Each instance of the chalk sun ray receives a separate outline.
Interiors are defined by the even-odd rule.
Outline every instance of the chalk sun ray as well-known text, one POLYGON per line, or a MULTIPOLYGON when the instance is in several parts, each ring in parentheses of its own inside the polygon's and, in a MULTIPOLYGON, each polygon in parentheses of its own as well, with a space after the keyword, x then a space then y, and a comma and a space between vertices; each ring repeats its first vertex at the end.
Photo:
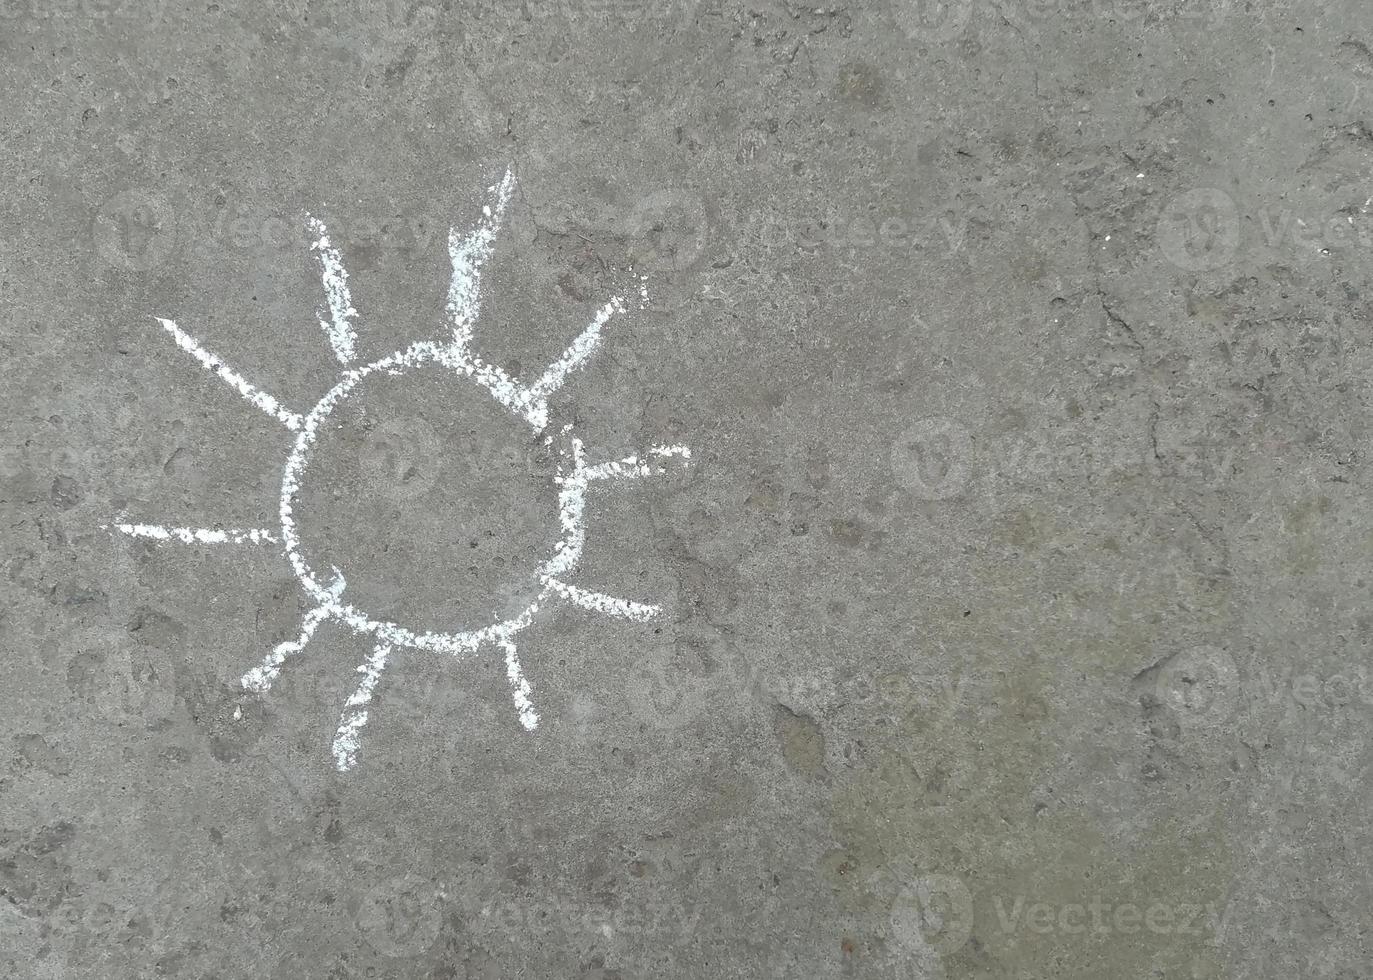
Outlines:
POLYGON ((166 332, 170 334, 180 348, 193 356, 205 369, 210 371, 238 391, 243 398, 266 413, 275 417, 290 430, 298 431, 303 423, 302 417, 281 405, 277 399, 255 387, 239 374, 224 363, 222 359, 203 347, 192 337, 179 328, 173 320, 156 317, 166 332))
POLYGON ((508 168, 498 185, 488 189, 494 195, 492 203, 483 207, 483 215, 474 228, 464 235, 459 235, 456 228, 450 228, 448 244, 452 272, 448 294, 447 311, 452 322, 453 347, 463 353, 472 339, 473 329, 480 312, 482 267, 490 258, 514 184, 513 170, 508 168))
POLYGON ((550 589, 566 600, 582 608, 603 613, 610 616, 642 622, 646 622, 658 616, 662 611, 660 606, 641 603, 597 592, 586 590, 549 576, 544 580, 550 589))
POLYGON ((339 362, 346 365, 353 361, 356 348, 356 334, 352 321, 359 313, 353 305, 348 284, 348 275, 339 250, 332 244, 326 224, 308 213, 307 222, 314 239, 310 247, 311 251, 318 253, 321 267, 321 279, 326 298, 328 319, 321 312, 320 323, 339 362))
POLYGON ((332 745, 336 768, 340 771, 347 771, 355 765, 360 743, 360 736, 369 719, 368 706, 387 664, 391 649, 390 644, 378 644, 371 655, 355 671, 363 676, 359 684, 346 703, 332 745))
MULTIPOLYGON (((281 643, 256 667, 245 673, 240 680, 241 685, 247 690, 263 694, 272 687, 287 659, 303 651, 313 637, 319 626, 334 613, 333 605, 321 603, 303 616, 301 633, 296 640, 281 643)), ((327 591, 335 603, 341 598, 345 585, 343 577, 335 568, 336 579, 327 591)))
POLYGON ((279 676, 283 665, 288 658, 304 650, 312 638, 318 627, 329 615, 329 609, 321 606, 311 610, 303 617, 301 632, 296 640, 281 643, 256 667, 245 673, 241 679, 241 684, 245 689, 260 693, 268 691, 279 676))
POLYGON ((158 525, 119 523, 111 526, 120 533, 130 537, 161 542, 178 542, 186 544, 233 544, 280 544, 280 538, 273 531, 266 529, 232 529, 181 527, 166 527, 158 525))
POLYGON ((684 467, 689 461, 691 455, 689 447, 679 445, 658 445, 651 448, 646 452, 586 467, 581 471, 586 481, 602 481, 634 479, 666 474, 668 469, 660 461, 679 460, 684 467))
POLYGON ((512 698, 522 726, 529 732, 537 728, 539 717, 534 709, 531 698, 532 690, 522 671, 515 642, 512 637, 503 637, 498 641, 505 655, 507 679, 511 689, 512 698))
POLYGON ((560 389, 570 374, 585 363, 600 345, 602 329, 611 316, 625 311, 623 296, 616 296, 604 305, 597 313, 591 324, 572 342, 560 358, 551 364, 542 376, 529 390, 533 398, 543 401, 560 389))

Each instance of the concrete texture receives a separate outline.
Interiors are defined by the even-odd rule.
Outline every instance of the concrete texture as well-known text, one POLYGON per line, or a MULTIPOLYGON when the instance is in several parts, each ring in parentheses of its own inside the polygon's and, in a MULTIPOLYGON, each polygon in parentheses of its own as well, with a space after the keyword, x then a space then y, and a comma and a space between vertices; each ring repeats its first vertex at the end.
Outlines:
MULTIPOLYGON (((1300 4, 1222 0, 890 0, 858 7, 621 0, 514 3, 1 1, 0 522, 5 688, 0 739, 0 976, 24 978, 1270 978, 1370 976, 1373 473, 1370 469, 1373 15, 1361 0, 1300 4), (237 678, 298 629, 309 602, 276 549, 155 545, 102 531, 111 521, 272 528, 289 433, 179 352, 151 317, 170 317, 295 411, 307 411, 340 371, 315 316, 323 299, 302 214, 327 219, 350 268, 362 351, 376 357, 444 331, 448 225, 467 226, 508 162, 520 180, 487 282, 477 350, 515 375, 537 374, 635 268, 650 275, 651 307, 609 327, 605 348, 553 403, 601 457, 665 441, 693 447, 691 468, 595 497, 579 584, 666 607, 651 625, 552 609, 519 638, 542 726, 521 730, 496 651, 463 662, 399 653, 380 686, 356 770, 335 772, 328 745, 369 643, 328 622, 267 695, 245 694, 237 678)), ((301 510, 309 538, 377 608, 454 630, 523 600, 532 564, 557 534, 546 461, 524 430, 475 389, 430 378, 370 391, 327 444, 301 510)))

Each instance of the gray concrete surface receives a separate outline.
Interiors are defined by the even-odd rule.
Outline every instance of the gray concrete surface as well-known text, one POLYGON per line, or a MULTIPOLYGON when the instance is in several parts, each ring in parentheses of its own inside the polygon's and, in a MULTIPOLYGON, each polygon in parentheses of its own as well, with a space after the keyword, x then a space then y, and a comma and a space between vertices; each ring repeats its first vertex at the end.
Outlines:
MULTIPOLYGON (((0 0, 0 278, 3 709, 0 730, 0 976, 23 978, 1273 978, 1370 976, 1373 733, 1369 291, 1373 288, 1373 15, 1360 0, 892 0, 854 7, 627 0, 509 3, 0 0), (595 497, 579 584, 666 607, 651 625, 550 608, 519 640, 543 725, 520 729, 496 650, 462 662, 400 652, 382 682, 356 770, 335 772, 328 745, 369 641, 328 622, 267 695, 245 694, 237 678, 297 630, 311 605, 277 549, 155 545, 101 529, 113 521, 271 528, 290 434, 179 352, 151 317, 170 317, 283 403, 303 412, 336 380, 302 214, 327 218, 350 267, 362 349, 372 358, 445 331, 446 228, 469 224, 508 163, 520 181, 488 278, 478 349, 516 376, 540 372, 634 268, 650 274, 651 307, 612 326, 604 349, 553 404, 598 453, 680 441, 696 451, 691 468, 595 497)), ((370 394, 334 435, 302 511, 308 532, 378 609, 450 629, 521 602, 533 562, 557 533, 547 469, 529 435, 473 387, 429 382, 370 394)))

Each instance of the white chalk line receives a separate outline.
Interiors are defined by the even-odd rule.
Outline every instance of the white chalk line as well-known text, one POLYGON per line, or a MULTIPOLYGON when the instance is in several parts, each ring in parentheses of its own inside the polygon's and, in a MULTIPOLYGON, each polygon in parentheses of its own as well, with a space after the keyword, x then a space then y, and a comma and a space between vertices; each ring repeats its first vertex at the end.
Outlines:
POLYGON ((528 388, 511 378, 497 366, 487 364, 464 348, 454 345, 444 357, 451 366, 482 386, 501 404, 527 422, 536 433, 544 430, 548 421, 548 411, 546 399, 537 396, 528 388))
MULTIPOLYGON (((452 227, 449 236, 449 252, 452 271, 446 308, 452 323, 451 362, 468 377, 485 387, 498 402, 526 420, 536 432, 543 431, 548 420, 547 398, 561 387, 570 373, 582 365, 599 346, 602 327, 612 315, 625 309, 623 297, 615 297, 599 310, 593 321, 532 386, 522 385, 496 366, 488 364, 469 350, 474 328, 480 312, 482 267, 489 261, 514 184, 513 172, 508 168, 501 182, 488 190, 494 195, 493 204, 483 207, 483 216, 472 230, 462 236, 452 227)), ((646 305, 648 297, 646 284, 640 279, 641 305, 646 305)))
POLYGON ((661 613, 661 606, 636 602, 596 592, 588 591, 551 577, 545 577, 545 584, 554 592, 564 599, 580 607, 610 616, 641 622, 647 622, 661 613))
POLYGON ((240 682, 245 689, 258 693, 263 693, 269 690, 279 675, 282 666, 288 657, 303 650, 313 636, 318 627, 329 615, 329 609, 325 607, 317 607, 306 614, 302 622, 302 632, 296 640, 281 643, 256 667, 248 671, 241 677, 240 682))
POLYGON ((585 468, 583 474, 586 480, 591 481, 640 478, 666 474, 668 469, 659 463, 655 465, 654 461, 679 459, 684 466, 689 463, 691 455, 690 448, 682 445, 658 445, 650 448, 647 453, 629 456, 616 461, 609 461, 585 468))
POLYGON ((301 416, 285 408, 272 396, 258 389, 229 367, 216 355, 204 348, 192 337, 184 332, 172 320, 156 317, 158 321, 184 351, 188 352, 206 369, 214 373, 238 391, 242 397, 268 414, 275 417, 293 431, 298 430, 303 422, 301 416))
MULTIPOLYGON (((647 464, 637 455, 624 460, 588 467, 585 462, 583 441, 574 437, 571 441, 572 472, 560 473, 556 480, 559 485, 560 522, 564 535, 555 547, 554 555, 541 569, 540 576, 546 590, 577 606, 612 616, 642 622, 655 618, 662 610, 659 606, 637 602, 583 589, 562 581, 560 577, 576 570, 585 542, 585 513, 587 484, 590 480, 645 475, 664 471, 647 464)), ((652 459, 690 458, 690 450, 684 446, 659 445, 650 448, 645 457, 652 459)))
POLYGON ((481 385, 501 404, 527 421, 535 432, 544 431, 549 419, 548 397, 558 391, 571 373, 581 367, 600 346, 602 328, 612 315, 625 310, 623 297, 613 297, 598 311, 592 322, 531 387, 514 380, 498 367, 488 364, 467 349, 470 331, 461 339, 457 339, 444 357, 450 365, 481 385))
POLYGON ((601 331, 607 321, 617 312, 623 313, 625 309, 623 297, 615 296, 598 311, 590 325, 576 338, 559 359, 549 366, 543 376, 528 389, 533 398, 543 400, 561 388, 570 373, 577 369, 595 352, 601 341, 601 331))
MULTIPOLYGON (((289 657, 302 651, 308 644, 320 624, 335 613, 335 605, 326 603, 316 607, 306 614, 302 621, 302 632, 296 640, 281 643, 256 667, 248 671, 241 677, 240 682, 245 689, 259 693, 267 692, 279 676, 282 666, 289 657)), ((339 574, 327 593, 336 601, 346 587, 343 576, 339 574)))
POLYGON ((378 644, 373 652, 356 671, 363 675, 357 688, 347 701, 332 746, 336 767, 341 773, 355 766, 361 731, 368 723, 369 713, 366 706, 371 702, 375 689, 386 666, 391 647, 385 644, 378 644))
POLYGON ((315 239, 309 248, 320 255, 322 282, 328 306, 328 321, 321 315, 320 322, 339 361, 345 365, 355 358, 356 334, 351 320, 359 314, 353 306, 347 280, 348 275, 340 253, 332 244, 325 224, 311 215, 306 214, 310 229, 315 239))
MULTIPOLYGON (((555 545, 553 555, 540 571, 541 577, 550 578, 574 571, 579 561, 585 542, 584 516, 587 482, 585 476, 584 449, 580 439, 571 436, 571 472, 561 467, 554 483, 559 486, 559 520, 564 535, 555 545)), ((567 433, 571 426, 565 426, 563 432, 567 433)))
POLYGON ((453 345, 460 350, 465 350, 472 337, 472 332, 480 311, 480 287, 482 266, 490 259, 505 210, 514 185, 513 171, 509 167, 499 184, 488 189, 494 196, 494 203, 483 207, 483 218, 465 235, 460 236, 455 228, 449 228, 449 251, 452 273, 448 294, 447 311, 452 322, 453 345))
POLYGON ((277 544, 281 541, 274 532, 264 529, 215 529, 184 527, 167 527, 156 525, 119 523, 112 526, 114 530, 131 537, 162 542, 180 542, 186 544, 277 544))
POLYGON ((522 725, 529 732, 537 728, 539 718, 533 707, 530 686, 523 674, 518 658, 516 645, 511 637, 503 637, 499 642, 505 654, 507 676, 511 689, 512 697, 522 725))

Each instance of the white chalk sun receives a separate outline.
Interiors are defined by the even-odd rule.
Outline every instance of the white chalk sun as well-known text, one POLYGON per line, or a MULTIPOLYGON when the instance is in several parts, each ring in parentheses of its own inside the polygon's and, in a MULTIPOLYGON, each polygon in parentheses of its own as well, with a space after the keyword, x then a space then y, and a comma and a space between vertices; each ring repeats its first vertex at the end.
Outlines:
MULTIPOLYGON (((304 617, 298 638, 281 644, 240 679, 245 690, 267 693, 290 657, 303 651, 321 624, 330 619, 374 639, 374 650, 357 669, 361 682, 344 705, 332 746, 336 767, 343 772, 356 765, 361 734, 378 684, 394 649, 418 649, 461 657, 487 647, 501 651, 513 700, 524 729, 533 730, 539 722, 517 652, 516 637, 543 611, 562 601, 612 617, 646 622, 660 612, 659 607, 580 588, 568 581, 579 565, 586 537, 584 516, 587 493, 594 486, 663 473, 668 462, 687 463, 691 454, 685 445, 657 445, 617 460, 587 463, 581 442, 566 425, 556 441, 549 432, 548 400, 599 347, 606 323, 628 311, 625 296, 612 297, 559 358, 531 383, 516 380, 472 352, 472 339, 480 308, 482 268, 490 259, 514 181, 508 170, 475 227, 465 234, 449 231, 452 274, 446 309, 451 323, 451 334, 443 341, 420 340, 407 349, 358 365, 354 307, 342 258, 321 221, 308 217, 327 302, 319 320, 343 369, 333 387, 306 414, 295 413, 242 377, 170 319, 156 319, 182 350, 296 435, 283 467, 277 529, 221 529, 118 523, 112 528, 123 534, 159 542, 212 545, 280 545, 312 607, 304 617), (532 601, 512 617, 439 633, 379 618, 349 601, 344 573, 332 566, 327 575, 312 569, 303 554, 294 505, 309 476, 310 457, 320 438, 337 425, 333 413, 373 375, 402 376, 420 367, 445 371, 457 382, 474 383, 530 428, 558 458, 554 483, 561 534, 536 572, 532 601)), ((636 302, 642 309, 648 293, 640 278, 636 302)))

